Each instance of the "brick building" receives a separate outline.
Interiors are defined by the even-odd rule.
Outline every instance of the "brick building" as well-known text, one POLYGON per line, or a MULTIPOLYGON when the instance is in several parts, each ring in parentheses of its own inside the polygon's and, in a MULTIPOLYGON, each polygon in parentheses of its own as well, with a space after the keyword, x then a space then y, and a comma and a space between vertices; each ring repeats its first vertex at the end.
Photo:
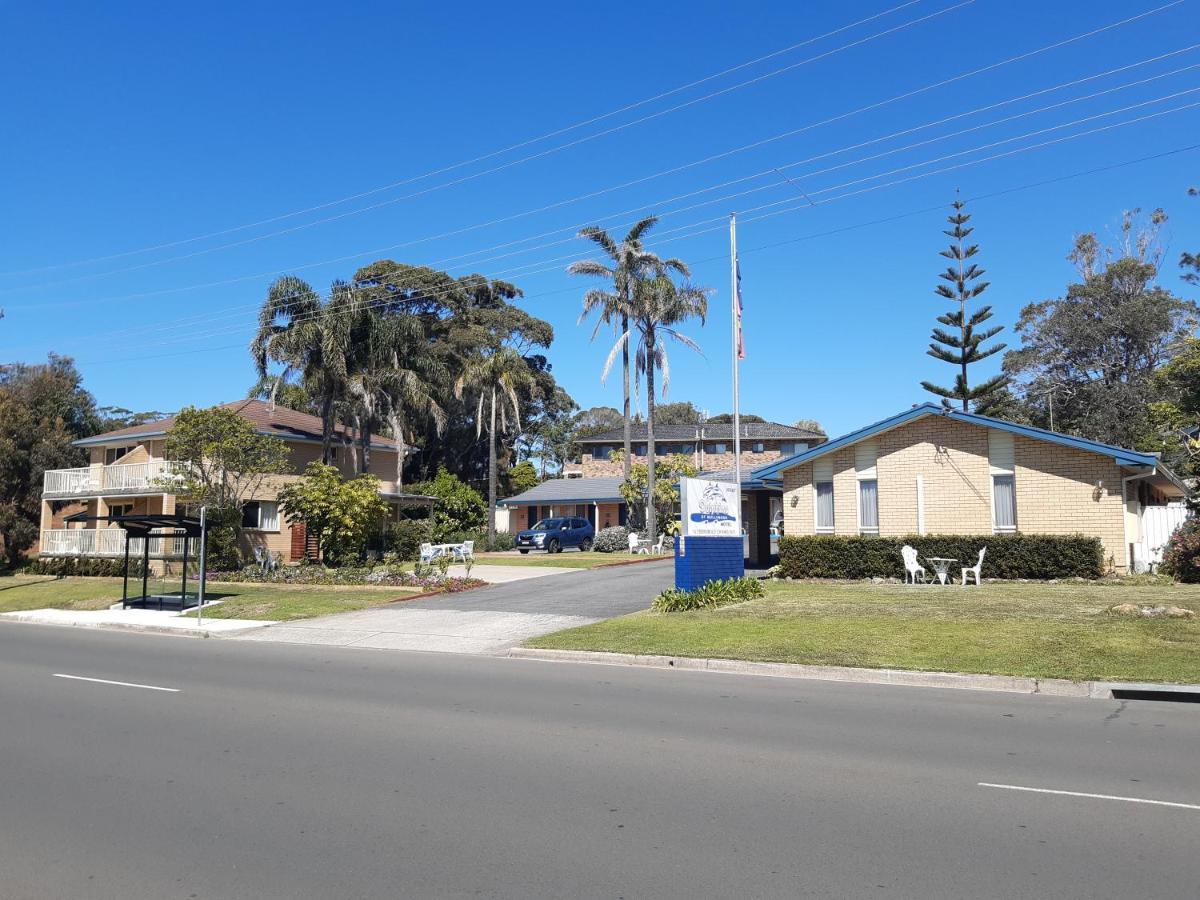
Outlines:
POLYGON ((752 476, 765 484, 774 484, 782 488, 785 535, 821 534, 901 536, 912 534, 1083 534, 1101 539, 1107 565, 1121 573, 1154 561, 1162 541, 1146 524, 1156 511, 1181 506, 1187 488, 1152 455, 954 410, 927 403, 800 453, 755 469, 752 476))
MULTIPOLYGON (((693 465, 700 471, 732 470, 734 466, 734 437, 732 424, 655 425, 656 459, 681 454, 692 457, 693 465)), ((772 422, 741 423, 741 459, 743 472, 809 449, 827 440, 821 433, 772 422)), ((565 466, 566 477, 610 477, 623 475, 622 464, 611 457, 613 453, 623 449, 623 428, 618 428, 576 441, 581 449, 580 461, 565 466)), ((648 452, 647 429, 645 424, 634 424, 631 429, 631 447, 634 461, 645 458, 648 452)))

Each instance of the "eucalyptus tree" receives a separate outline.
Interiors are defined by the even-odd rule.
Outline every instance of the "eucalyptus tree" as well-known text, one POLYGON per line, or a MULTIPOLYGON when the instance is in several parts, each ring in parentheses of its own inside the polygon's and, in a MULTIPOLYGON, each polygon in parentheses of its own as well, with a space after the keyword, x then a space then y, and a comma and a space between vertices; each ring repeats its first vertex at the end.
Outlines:
MULTIPOLYGON (((637 344, 635 354, 635 384, 640 387, 641 378, 645 376, 647 395, 646 417, 647 429, 647 497, 655 498, 656 463, 655 422, 655 371, 662 373, 661 390, 664 398, 669 388, 670 370, 666 338, 701 353, 700 347, 690 338, 679 331, 677 326, 696 318, 703 324, 707 314, 707 296, 712 290, 687 283, 677 285, 664 266, 658 272, 655 277, 638 284, 630 314, 630 328, 618 336, 605 365, 605 375, 615 361, 618 351, 626 352, 636 333, 637 344)), ((647 502, 647 533, 652 537, 656 536, 658 524, 655 503, 647 502)), ((687 272, 686 266, 681 263, 677 266, 687 272)))
POLYGON ((498 488, 496 442, 498 433, 509 431, 509 423, 519 427, 521 403, 519 392, 534 389, 535 380, 525 359, 512 348, 502 347, 493 351, 482 353, 468 361, 454 385, 455 396, 461 400, 467 393, 477 397, 475 416, 477 439, 486 427, 488 435, 488 543, 493 545, 495 538, 495 516, 498 488), (485 406, 487 410, 487 425, 484 421, 485 406))
MULTIPOLYGON (((593 312, 598 313, 598 320, 592 336, 593 340, 603 325, 613 326, 619 335, 627 333, 634 305, 637 285, 665 269, 687 274, 686 267, 676 259, 662 260, 643 246, 643 237, 657 224, 658 218, 652 215, 636 223, 619 243, 598 226, 587 226, 578 235, 595 243, 607 257, 607 261, 586 260, 573 263, 567 269, 572 274, 602 278, 611 283, 611 290, 591 289, 584 295, 581 323, 593 312)), ((624 477, 629 480, 631 460, 630 362, 628 344, 622 348, 624 477)))

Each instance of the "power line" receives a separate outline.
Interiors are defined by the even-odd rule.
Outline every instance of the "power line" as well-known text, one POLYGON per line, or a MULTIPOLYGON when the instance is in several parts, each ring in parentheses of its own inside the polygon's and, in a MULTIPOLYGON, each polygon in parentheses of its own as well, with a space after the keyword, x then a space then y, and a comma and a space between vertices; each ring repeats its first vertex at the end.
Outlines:
MULTIPOLYGON (((1179 107, 1096 128, 946 167, 843 193, 815 204, 820 205, 979 164, 1035 150, 1200 106, 1200 100, 1179 107)), ((1106 113, 977 147, 810 192, 812 196, 817 196, 933 164, 1007 143, 1136 108, 1176 96, 1198 92, 1199 87, 1187 91, 1106 113)), ((758 216, 745 216, 742 221, 749 222, 811 207, 811 199, 799 204, 789 198, 752 207, 745 212, 760 212, 758 216), (782 206, 770 212, 761 211, 782 206)), ((674 229, 686 233, 658 240, 659 244, 694 237, 717 230, 724 225, 718 224, 698 230, 693 229, 712 222, 724 223, 724 215, 674 229)), ((244 325, 237 325, 157 343, 157 347, 241 331, 244 325)), ((311 321, 333 314, 333 311, 322 309, 305 316, 295 317, 294 322, 311 321)), ((386 299, 363 305, 360 310, 389 305, 394 301, 386 299)), ((558 264, 544 269, 526 273, 532 275, 559 269, 558 264)), ((426 296, 436 296, 437 292, 429 292, 426 296)), ((454 284, 447 291, 459 288, 454 284)), ((547 261, 529 265, 544 265, 547 261)))
MULTIPOLYGON (((940 135, 935 137, 887 150, 870 156, 861 157, 833 166, 808 172, 797 177, 806 179, 914 149, 992 127, 1068 105, 1145 84, 1165 77, 1200 68, 1200 65, 1190 65, 1088 94, 1068 99, 1063 101, 940 135)), ((878 143, 896 136, 907 134, 986 110, 1052 91, 1064 86, 1069 86, 1091 80, 1102 75, 1132 67, 1124 67, 1073 81, 981 107, 918 126, 909 128, 843 148, 782 165, 782 168, 790 169, 846 151, 878 143)), ((1152 103, 1166 101, 1189 91, 1184 91, 1088 117, 1075 120, 1013 137, 1005 138, 995 142, 923 163, 917 165, 926 165, 949 158, 1019 140, 1104 117, 1117 114, 1152 103)), ((721 183, 672 198, 668 198, 628 210, 599 217, 592 220, 602 222, 610 218, 650 207, 701 194, 764 176, 774 172, 780 172, 781 166, 721 183)), ((711 199, 698 203, 660 213, 660 218, 676 215, 719 202, 723 203, 727 201, 778 186, 772 183, 711 199)), ((120 330, 90 335, 90 337, 119 336, 189 327, 189 320, 183 320, 179 322, 144 326, 140 329, 120 330)), ((476 261, 472 264, 493 261, 515 255, 575 241, 574 232, 579 226, 570 226, 571 237, 538 245, 476 261)), ((223 315, 209 315, 197 317, 192 321, 212 322, 216 319, 241 316, 244 310, 255 308, 239 306, 234 312, 223 315)), ((537 263, 532 263, 506 270, 497 274, 517 273, 526 268, 545 264, 557 260, 549 260, 537 263)), ((558 260, 573 259, 575 254, 556 258, 558 260)), ((436 266, 447 260, 437 260, 428 265, 436 266)), ((552 233, 559 233, 568 229, 559 229, 552 233)), ((811 197, 806 197, 811 204, 811 197)), ((870 176, 874 178, 884 176, 870 176)))
MULTIPOLYGON (((364 256, 386 252, 505 223, 600 196, 690 169, 870 111, 1042 54, 1119 27, 1174 6, 1183 0, 1176 0, 1158 8, 1066 38, 1021 54, 965 72, 823 120, 783 132, 755 142, 635 179, 532 209, 434 235, 286 268, 291 272, 348 261, 364 256)), ((139 293, 111 299, 133 299, 187 290, 226 286, 230 284, 278 275, 281 269, 274 270, 190 286, 139 293)), ((56 282, 0 290, 0 294, 48 288, 118 273, 119 270, 56 282)), ((1194 49, 1196 44, 1144 61, 1148 62, 1194 49)))
MULTIPOLYGON (((432 193, 530 162, 664 116, 780 75, 800 67, 897 32, 972 4, 976 0, 960 0, 956 4, 846 44, 834 49, 679 104, 535 153, 398 197, 262 235, 99 274, 94 277, 136 270, 183 260, 268 239, 336 221, 432 193)), ((418 177, 373 190, 355 196, 368 196, 416 181, 428 176, 418 177)), ((835 30, 810 41, 814 42, 880 17, 883 13, 835 30)), ((344 199, 313 207, 312 211, 348 202, 344 199)), ((150 251, 136 250, 108 256, 109 259, 150 251)), ((231 233, 256 226, 247 225, 213 234, 231 233)), ((267 222, 293 217, 303 213, 292 213, 267 222)), ((903 8, 921 0, 913 0, 889 11, 903 8)), ((448 171, 470 163, 462 163, 438 171, 448 171)), ((30 271, 48 271, 62 266, 52 266, 30 271)), ((193 243, 201 237, 173 243, 193 243)), ((498 151, 488 156, 498 155, 507 151, 498 151)), ((158 245, 157 249, 172 245, 158 245)), ((526 143, 537 143, 538 138, 526 143)))
MULTIPOLYGON (((1087 169, 968 197, 966 201, 975 203, 1098 174, 1106 173, 1130 166, 1155 161, 1188 152, 1200 151, 1200 144, 1191 144, 1167 151, 1087 169)), ((885 224, 945 209, 944 202, 888 216, 743 249, 744 253, 762 252, 796 243, 828 237, 863 228, 885 224)), ((169 358, 176 356, 220 351, 246 346, 240 343, 183 351, 176 351, 155 355, 139 357, 143 359, 169 358)), ((524 299, 533 300, 579 290, 577 285, 540 293, 524 299)), ((99 365, 129 362, 126 357, 95 360, 79 360, 80 364, 99 365)), ((693 266, 699 266, 714 262, 727 262, 727 255, 721 254, 694 261, 693 266)), ((707 231, 719 230, 725 226, 717 226, 707 231)))

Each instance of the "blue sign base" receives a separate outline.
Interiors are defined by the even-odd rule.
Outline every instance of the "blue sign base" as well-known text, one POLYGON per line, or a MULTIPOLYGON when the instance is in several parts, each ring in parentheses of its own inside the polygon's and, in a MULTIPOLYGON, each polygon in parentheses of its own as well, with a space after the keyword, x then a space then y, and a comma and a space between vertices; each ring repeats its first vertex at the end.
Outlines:
POLYGON ((684 590, 693 590, 711 581, 744 577, 743 541, 741 537, 685 536, 675 541, 675 587, 684 590))

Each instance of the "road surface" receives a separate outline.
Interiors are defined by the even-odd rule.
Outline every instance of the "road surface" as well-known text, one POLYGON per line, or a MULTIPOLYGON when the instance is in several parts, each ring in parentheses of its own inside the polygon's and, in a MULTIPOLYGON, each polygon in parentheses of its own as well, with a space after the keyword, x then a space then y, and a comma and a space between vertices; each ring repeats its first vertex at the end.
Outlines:
POLYGON ((209 640, 0 623, 0 898, 21 898, 339 898, 1056 897, 1195 897, 1200 883, 1200 706, 1077 700, 434 654, 209 640), (1118 799, 1020 791, 980 783, 1130 798, 1118 799))

